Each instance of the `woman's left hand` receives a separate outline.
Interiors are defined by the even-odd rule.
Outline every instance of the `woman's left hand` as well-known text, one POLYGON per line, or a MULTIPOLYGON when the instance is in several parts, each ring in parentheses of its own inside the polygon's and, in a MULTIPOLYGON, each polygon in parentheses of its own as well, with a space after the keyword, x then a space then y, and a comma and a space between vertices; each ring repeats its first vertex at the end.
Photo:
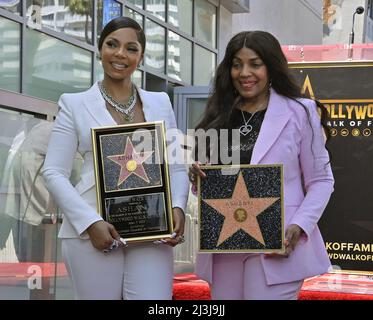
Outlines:
POLYGON ((292 225, 289 225, 285 233, 285 238, 284 242, 285 248, 285 253, 282 254, 278 253, 273 253, 265 254, 265 257, 283 257, 288 258, 291 253, 294 249, 298 242, 303 231, 299 226, 295 224, 290 224, 292 225))
POLYGON ((154 242, 157 243, 164 243, 169 245, 173 247, 184 242, 184 231, 185 217, 183 212, 181 208, 177 207, 173 208, 173 214, 174 234, 175 236, 171 238, 162 239, 158 241, 154 242))
POLYGON ((298 242, 303 231, 299 226, 295 224, 292 224, 288 226, 288 227, 285 234, 285 242, 284 240, 285 248, 285 253, 288 257, 294 249, 298 242))

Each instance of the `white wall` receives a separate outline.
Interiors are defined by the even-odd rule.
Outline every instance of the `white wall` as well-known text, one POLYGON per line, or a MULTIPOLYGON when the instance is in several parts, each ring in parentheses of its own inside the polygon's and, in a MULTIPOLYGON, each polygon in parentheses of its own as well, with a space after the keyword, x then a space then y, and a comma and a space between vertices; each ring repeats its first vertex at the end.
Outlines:
POLYGON ((262 30, 270 32, 276 36, 282 45, 292 45, 302 44, 306 45, 322 43, 322 0, 250 0, 250 13, 236 14, 233 15, 233 34, 246 30, 262 30))

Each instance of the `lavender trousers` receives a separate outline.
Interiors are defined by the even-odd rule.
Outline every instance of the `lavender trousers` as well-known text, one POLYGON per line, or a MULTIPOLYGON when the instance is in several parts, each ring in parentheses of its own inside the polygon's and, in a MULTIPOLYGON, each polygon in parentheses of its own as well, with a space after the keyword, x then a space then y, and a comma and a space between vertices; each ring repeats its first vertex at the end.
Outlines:
POLYGON ((271 285, 267 285, 263 268, 261 263, 259 254, 253 254, 227 253, 225 254, 214 254, 213 259, 213 274, 212 283, 210 286, 212 299, 221 300, 296 300, 304 280, 294 282, 271 285))

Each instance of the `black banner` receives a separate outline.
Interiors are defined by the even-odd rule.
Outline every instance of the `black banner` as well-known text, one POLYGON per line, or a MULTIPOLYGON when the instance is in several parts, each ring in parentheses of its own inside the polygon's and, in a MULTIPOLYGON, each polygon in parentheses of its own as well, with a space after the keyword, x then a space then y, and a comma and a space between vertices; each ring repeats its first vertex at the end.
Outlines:
POLYGON ((360 272, 373 272, 373 129, 373 62, 345 63, 290 64, 293 73, 306 95, 318 99, 328 108, 329 118, 328 124, 332 138, 329 144, 333 172, 335 180, 335 189, 327 208, 319 224, 332 264, 338 269, 360 272))

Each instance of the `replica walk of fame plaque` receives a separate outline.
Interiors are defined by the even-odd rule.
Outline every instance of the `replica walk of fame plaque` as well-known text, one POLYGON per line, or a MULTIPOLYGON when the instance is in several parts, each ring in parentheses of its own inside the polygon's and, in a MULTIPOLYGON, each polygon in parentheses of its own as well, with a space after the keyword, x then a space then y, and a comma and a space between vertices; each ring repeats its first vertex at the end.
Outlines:
POLYGON ((207 165, 201 167, 207 177, 198 179, 199 234, 199 252, 225 252, 229 253, 240 252, 272 252, 281 253, 285 252, 284 243, 283 187, 283 178, 282 165, 241 165, 225 166, 207 165))
POLYGON ((104 220, 114 225, 121 237, 125 239, 128 243, 133 242, 151 241, 163 238, 170 237, 173 231, 172 212, 166 142, 164 124, 163 122, 149 122, 107 127, 91 128, 92 137, 98 210, 104 220))

